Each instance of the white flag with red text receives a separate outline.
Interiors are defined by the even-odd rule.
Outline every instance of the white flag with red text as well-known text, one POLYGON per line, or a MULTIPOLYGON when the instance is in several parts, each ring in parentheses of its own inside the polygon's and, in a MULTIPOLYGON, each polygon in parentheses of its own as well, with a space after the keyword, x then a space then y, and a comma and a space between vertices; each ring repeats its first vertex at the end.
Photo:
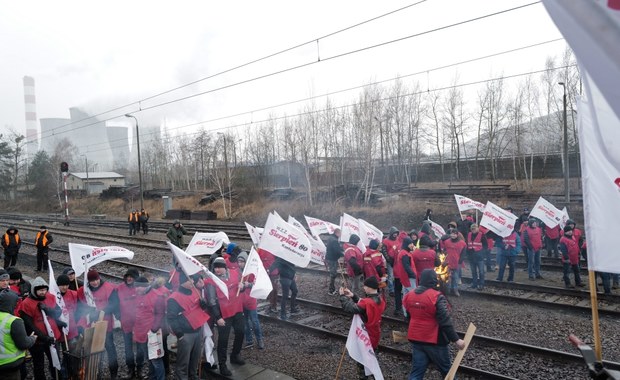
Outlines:
POLYGON ((364 366, 366 376, 373 375, 376 380, 382 380, 384 379, 375 353, 372 347, 368 334, 361 318, 358 314, 354 314, 346 343, 346 347, 350 356, 355 360, 364 366))
MULTIPOLYGON (((366 247, 368 246, 371 240, 377 240, 382 243, 383 237, 383 232, 379 229, 370 223, 362 219, 357 219, 360 230, 360 236, 362 244, 366 247)), ((364 247, 363 253, 366 249, 364 247)))
POLYGON ((562 210, 557 209, 555 206, 546 200, 541 196, 530 213, 530 217, 535 217, 542 221, 547 227, 554 228, 561 222, 563 214, 562 210))
POLYGON ((566 207, 565 206, 562 210, 562 214, 561 219, 559 224, 562 229, 566 226, 567 223, 570 218, 568 211, 566 207))
POLYGON ((445 235, 446 233, 445 229, 439 224, 434 222, 429 219, 428 221, 430 222, 431 229, 435 234, 438 239, 445 235))
POLYGON ((228 289, 225 283, 211 272, 200 262, 195 258, 189 255, 179 248, 169 242, 166 242, 170 249, 178 264, 186 275, 190 276, 199 272, 204 272, 209 279, 211 279, 227 298, 229 298, 228 289))
POLYGON ((363 252, 365 252, 366 248, 361 237, 361 233, 358 219, 355 218, 350 215, 343 213, 343 215, 340 219, 340 225, 341 235, 339 240, 342 242, 348 243, 351 236, 354 234, 360 237, 360 241, 357 243, 357 247, 363 252))
POLYGON ((502 237, 508 237, 513 231, 517 216, 506 210, 496 205, 489 201, 487 201, 480 224, 480 226, 484 227, 502 237))
POLYGON ((49 288, 49 293, 53 295, 56 300, 56 304, 61 308, 61 314, 59 319, 67 325, 62 329, 64 335, 69 335, 69 323, 70 319, 69 316, 69 312, 67 308, 62 294, 56 282, 56 281, 50 259, 48 261, 49 275, 49 282, 48 280, 49 288))
MULTIPOLYGON (((52 360, 53 367, 57 370, 61 370, 61 366, 60 361, 57 350, 55 344, 51 343, 49 347, 50 352, 52 360)), ((46 331, 49 337, 55 338, 54 333, 46 315, 45 311, 41 310, 42 315, 44 324, 46 328, 46 331)))
POLYGON ((268 217, 259 245, 260 248, 293 264, 300 267, 305 267, 309 264, 311 255, 311 243, 304 233, 285 221, 276 214, 271 213, 268 217))
POLYGON ((78 276, 85 272, 87 267, 92 267, 101 262, 112 259, 124 258, 132 260, 135 253, 125 248, 116 246, 98 247, 81 244, 69 243, 68 245, 72 268, 74 269, 76 276, 78 276))
POLYGON ((252 247, 248 256, 242 275, 243 278, 254 273, 255 281, 250 292, 250 296, 257 299, 266 299, 273 289, 273 286, 271 281, 256 250, 252 247))
POLYGON ((312 235, 308 233, 303 225, 297 220, 293 217, 289 215, 288 223, 289 223, 304 233, 311 243, 311 256, 310 261, 314 263, 323 265, 325 262, 326 247, 321 239, 312 235))
POLYGON ((466 197, 460 195, 454 194, 455 199, 460 213, 461 212, 462 212, 474 209, 478 210, 482 212, 484 211, 485 205, 484 203, 478 202, 466 197))
POLYGON ((313 236, 317 237, 321 234, 333 234, 335 230, 340 227, 338 225, 312 217, 304 216, 308 225, 310 231, 313 236))
POLYGON ((196 232, 185 251, 189 256, 211 255, 217 251, 223 244, 230 244, 230 241, 226 233, 220 231, 215 233, 206 233, 196 232))
POLYGON ((258 246, 259 243, 263 232, 262 228, 255 227, 245 222, 246 229, 247 229, 252 241, 254 245, 254 246, 258 246))

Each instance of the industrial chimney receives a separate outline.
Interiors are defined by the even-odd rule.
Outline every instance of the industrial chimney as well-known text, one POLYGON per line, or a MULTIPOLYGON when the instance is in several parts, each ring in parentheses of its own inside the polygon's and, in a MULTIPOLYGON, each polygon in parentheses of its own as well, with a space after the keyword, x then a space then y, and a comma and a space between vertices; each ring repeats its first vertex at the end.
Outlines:
POLYGON ((30 146, 32 150, 31 154, 38 151, 39 145, 38 123, 37 119, 35 89, 34 78, 25 75, 23 79, 24 90, 26 133, 25 135, 27 144, 26 149, 30 146))

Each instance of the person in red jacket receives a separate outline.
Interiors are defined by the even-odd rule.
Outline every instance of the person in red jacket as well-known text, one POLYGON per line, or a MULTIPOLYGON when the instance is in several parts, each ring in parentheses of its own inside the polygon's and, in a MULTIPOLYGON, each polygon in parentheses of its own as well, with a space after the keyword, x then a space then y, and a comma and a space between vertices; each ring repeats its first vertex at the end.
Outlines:
POLYGON ((150 372, 152 373, 152 379, 161 380, 165 380, 165 370, 163 358, 148 360, 148 350, 147 345, 149 332, 157 333, 162 329, 165 315, 165 297, 153 287, 149 286, 149 281, 144 277, 140 276, 135 279, 134 284, 136 292, 136 298, 134 303, 136 320, 138 323, 133 324, 132 338, 137 347, 136 358, 136 370, 134 374, 135 378, 142 379, 146 374, 142 373, 143 364, 145 359, 149 361, 150 372))
POLYGON ((32 282, 32 292, 21 304, 19 312, 19 317, 23 319, 28 334, 33 333, 38 337, 34 345, 29 349, 32 356, 34 380, 45 380, 45 356, 47 356, 49 368, 49 372, 52 378, 56 380, 56 372, 53 366, 50 347, 60 340, 62 336, 60 329, 67 324, 57 319, 61 316, 61 311, 57 304, 54 296, 48 292, 49 288, 47 283, 41 277, 37 277, 32 282), (49 335, 44 319, 45 318, 49 324, 52 333, 49 335))
POLYGON ((483 290, 485 283, 485 278, 484 261, 488 251, 488 241, 486 236, 480 230, 478 224, 473 223, 470 227, 470 231, 467 236, 467 257, 469 261, 472 274, 472 282, 470 288, 474 289, 483 290))
POLYGON ((400 250, 402 242, 400 238, 400 234, 397 227, 392 226, 389 231, 387 237, 383 241, 383 252, 387 262, 388 280, 388 290, 390 296, 394 296, 395 289, 394 288, 394 262, 400 250))
MULTIPOLYGON (((250 295, 251 289, 256 280, 254 274, 251 274, 243 278, 244 284, 244 291, 240 294, 242 297, 243 311, 245 322, 245 337, 246 341, 245 348, 251 348, 254 344, 254 336, 256 337, 256 341, 259 349, 264 349, 264 344, 262 330, 258 317, 257 310, 257 299, 250 295)), ((241 272, 244 270, 248 255, 244 250, 238 256, 237 261, 241 272)))
POLYGON ((363 266, 364 278, 368 278, 373 276, 380 280, 380 282, 384 284, 384 288, 387 280, 387 270, 385 264, 385 260, 381 252, 381 244, 378 240, 374 239, 369 242, 368 248, 364 254, 363 258, 364 262, 363 266))
POLYGON ((118 374, 118 367, 117 354, 113 337, 113 326, 114 320, 113 318, 114 304, 109 302, 111 295, 115 288, 115 286, 101 279, 97 269, 90 269, 87 274, 87 278, 88 284, 78 289, 78 316, 83 316, 88 319, 90 323, 98 320, 100 312, 103 312, 104 318, 102 319, 108 321, 105 346, 107 356, 111 380, 115 380, 118 374), (94 306, 90 306, 87 300, 84 288, 87 286, 93 297, 94 306))
POLYGON ((136 372, 136 366, 142 368, 144 360, 143 359, 138 363, 136 363, 136 356, 134 355, 133 338, 132 334, 134 325, 136 322, 136 300, 137 296, 136 292, 135 281, 139 276, 139 272, 134 268, 129 268, 123 277, 123 282, 117 286, 110 298, 110 302, 114 304, 114 313, 116 317, 121 323, 121 327, 123 334, 125 357, 125 363, 127 367, 127 374, 126 379, 134 379, 136 372))
POLYGON ((61 310, 64 315, 65 313, 69 322, 67 339, 70 347, 74 345, 77 339, 79 332, 76 317, 78 298, 76 291, 69 289, 70 281, 68 276, 64 274, 60 274, 56 280, 57 284, 65 304, 65 310, 61 310))
POLYGON ((559 224, 552 228, 546 226, 544 227, 545 245, 547 253, 547 257, 559 258, 558 248, 559 240, 563 231, 562 230, 559 224))
POLYGON ((574 239, 573 232, 573 228, 569 225, 564 226, 564 236, 560 239, 559 250, 562 256, 563 270, 563 279, 566 288, 570 288, 571 284, 569 276, 570 271, 573 270, 575 285, 579 287, 586 286, 581 282, 579 265, 580 255, 579 243, 574 239))
POLYGON ((226 365, 228 343, 231 327, 235 335, 229 363, 233 364, 244 365, 245 363, 240 354, 244 340, 245 326, 245 321, 243 315, 243 300, 240 292, 244 290, 241 281, 241 273, 233 269, 231 270, 227 269, 226 262, 223 258, 218 258, 213 262, 214 274, 225 283, 228 289, 228 299, 215 283, 211 280, 206 285, 208 309, 217 326, 218 332, 217 351, 219 371, 224 377, 233 375, 226 365))
MULTIPOLYGON (((272 284, 273 289, 267 297, 266 299, 269 303, 269 307, 268 312, 274 314, 278 313, 277 305, 277 301, 279 277, 279 270, 274 270, 269 273, 269 277, 272 284)), ((263 249, 259 249, 257 251, 265 269, 266 270, 272 266, 275 261, 275 256, 269 252, 263 249)))
POLYGON ((543 233, 541 227, 540 229, 538 219, 532 217, 528 219, 527 227, 525 227, 521 235, 524 249, 528 257, 528 274, 530 280, 541 279, 543 278, 540 273, 540 264, 541 266, 540 258, 543 241, 543 233))
POLYGON ((460 238, 458 230, 452 228, 448 230, 449 239, 443 241, 444 248, 446 253, 446 257, 445 262, 450 270, 449 287, 451 293, 458 297, 460 296, 458 285, 460 277, 460 267, 465 257, 467 246, 466 242, 460 238))
POLYGON ((344 251, 344 258, 347 272, 351 285, 351 289, 354 293, 361 291, 361 280, 363 273, 363 254, 357 245, 360 240, 359 236, 353 233, 349 238, 349 242, 343 245, 344 251))
POLYGON ((421 274, 424 269, 432 269, 441 264, 433 247, 433 242, 428 236, 424 236, 423 238, 418 241, 420 246, 413 252, 412 256, 416 272, 416 284, 419 285, 421 277, 421 274))
POLYGON ((394 271, 396 281, 395 286, 395 308, 394 315, 397 316, 401 315, 402 311, 402 296, 416 287, 416 281, 415 266, 412 255, 415 246, 413 242, 410 238, 403 238, 402 245, 395 264, 394 271))
POLYGON ((430 362, 434 363, 441 373, 443 378, 447 375, 451 366, 450 352, 448 346, 450 342, 454 342, 459 350, 465 349, 465 342, 460 339, 453 325, 449 312, 448 302, 444 295, 436 289, 438 282, 436 274, 433 269, 427 269, 422 272, 420 286, 413 291, 408 293, 403 300, 403 305, 409 319, 408 338, 412 345, 412 370, 408 380, 422 380, 430 362))
MULTIPOLYGON (((386 307, 385 298, 378 294, 379 283, 376 277, 370 276, 364 281, 363 286, 367 298, 360 298, 347 288, 342 287, 339 289, 340 299, 343 310, 352 314, 359 314, 364 324, 374 351, 376 351, 378 347, 381 335, 381 326, 382 314, 386 307)), ((359 379, 370 379, 365 374, 364 366, 358 362, 357 366, 359 379)))

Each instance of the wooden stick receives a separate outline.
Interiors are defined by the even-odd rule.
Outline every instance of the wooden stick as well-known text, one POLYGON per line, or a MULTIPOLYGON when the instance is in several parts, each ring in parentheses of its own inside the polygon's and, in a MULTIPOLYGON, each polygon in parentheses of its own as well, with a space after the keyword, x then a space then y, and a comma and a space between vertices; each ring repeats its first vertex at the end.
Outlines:
POLYGON ((173 268, 173 270, 169 278, 168 282, 169 284, 172 280, 172 279, 176 273, 176 268, 177 267, 173 268))
POLYGON ((593 333, 595 354, 598 362, 602 362, 602 352, 601 339, 599 327, 598 303, 597 299, 596 288, 596 276, 594 271, 590 270, 588 272, 590 292, 590 298, 592 314, 593 333))
POLYGON ((446 376, 444 380, 453 380, 455 376, 459 366, 464 356, 465 352, 466 352, 476 330, 476 326, 472 323, 470 323, 467 330, 464 338, 465 346, 463 350, 459 350, 457 355, 452 365, 450 370, 446 376))
POLYGON ((338 264, 339 266, 340 272, 342 279, 343 286, 348 288, 348 283, 344 275, 344 271, 343 264, 339 261, 338 260, 338 264))
POLYGON ((346 343, 345 346, 344 345, 343 350, 340 361, 338 366, 336 375, 335 380, 337 380, 339 377, 340 370, 342 366, 344 358, 346 351, 346 343))

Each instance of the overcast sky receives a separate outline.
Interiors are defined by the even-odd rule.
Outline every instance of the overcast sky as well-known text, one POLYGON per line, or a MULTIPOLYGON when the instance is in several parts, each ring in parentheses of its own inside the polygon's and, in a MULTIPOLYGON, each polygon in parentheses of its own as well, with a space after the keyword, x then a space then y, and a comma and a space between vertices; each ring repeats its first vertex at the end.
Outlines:
MULTIPOLYGON (((461 83, 543 69, 547 56, 561 54, 565 46, 564 40, 442 70, 432 70, 441 66, 559 38, 560 34, 540 3, 476 21, 428 33, 424 32, 530 3, 522 0, 438 0, 416 1, 317 0, 309 1, 114 1, 100 2, 68 1, 0 1, 0 45, 2 49, 0 64, 0 129, 9 127, 25 133, 22 77, 26 75, 35 78, 38 118, 69 117, 69 107, 81 106, 94 115, 125 105, 129 106, 104 114, 101 119, 118 117, 117 123, 127 123, 123 113, 132 112, 144 124, 165 122, 171 130, 192 132, 197 127, 183 126, 203 122, 204 128, 213 129, 264 119, 266 114, 293 114, 301 104, 216 121, 212 120, 309 97, 420 72, 424 74, 406 78, 431 89, 452 84, 456 76, 461 83), (306 42, 310 43, 274 57, 194 84, 159 97, 147 98, 306 42), (407 6, 408 8, 331 36, 326 35, 407 6), (355 53, 347 53, 421 33, 422 35, 355 53), (181 101, 174 101, 202 92, 208 93, 181 101), (252 79, 283 70, 287 71, 260 79, 252 79), (230 88, 212 91, 225 86, 230 88)), ((332 97, 340 104, 354 99, 358 89, 332 97)))

